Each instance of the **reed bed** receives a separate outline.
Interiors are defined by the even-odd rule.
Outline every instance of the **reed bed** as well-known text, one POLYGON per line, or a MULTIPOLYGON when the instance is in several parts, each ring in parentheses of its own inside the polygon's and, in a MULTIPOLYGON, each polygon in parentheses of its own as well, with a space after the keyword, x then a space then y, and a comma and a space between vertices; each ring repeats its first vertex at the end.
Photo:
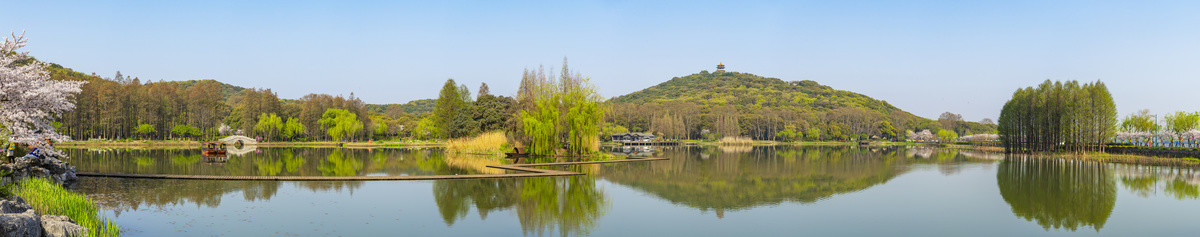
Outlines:
POLYGON ((448 153, 463 154, 501 155, 508 151, 511 147, 505 134, 503 131, 494 131, 490 132, 484 133, 474 137, 468 138, 453 139, 445 142, 445 148, 448 153))
POLYGON ((106 217, 101 216, 95 204, 87 199, 85 195, 71 192, 54 183, 41 178, 24 179, 14 193, 22 198, 37 211, 42 215, 61 215, 69 217, 79 225, 89 229, 85 236, 103 237, 108 236, 120 236, 120 228, 111 220, 106 217))
POLYGON ((719 142, 722 144, 752 144, 756 142, 752 139, 747 137, 723 137, 719 142))

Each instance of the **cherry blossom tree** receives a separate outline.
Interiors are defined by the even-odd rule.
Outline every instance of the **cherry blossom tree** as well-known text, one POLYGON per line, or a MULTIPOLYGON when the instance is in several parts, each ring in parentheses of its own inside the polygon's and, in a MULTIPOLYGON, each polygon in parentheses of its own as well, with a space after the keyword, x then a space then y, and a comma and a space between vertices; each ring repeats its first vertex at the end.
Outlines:
POLYGON ((21 35, 12 34, 10 38, 6 36, 0 44, 0 127, 0 136, 8 137, 8 141, 34 145, 47 154, 62 156, 60 152, 49 145, 49 141, 66 141, 71 139, 67 136, 57 133, 51 124, 52 120, 67 111, 74 109, 73 98, 75 94, 80 92, 83 81, 63 81, 50 79, 50 73, 46 70, 47 64, 30 58, 27 52, 17 51, 26 45, 23 31, 21 35))

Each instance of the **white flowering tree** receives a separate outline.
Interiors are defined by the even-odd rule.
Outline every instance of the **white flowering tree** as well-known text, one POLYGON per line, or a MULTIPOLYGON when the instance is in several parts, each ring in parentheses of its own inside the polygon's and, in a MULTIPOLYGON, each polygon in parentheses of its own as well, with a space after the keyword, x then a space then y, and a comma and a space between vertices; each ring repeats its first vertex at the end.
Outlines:
POLYGON ((49 146, 48 141, 68 141, 69 137, 56 132, 50 122, 64 112, 74 109, 73 96, 81 91, 82 81, 69 81, 51 80, 45 63, 33 60, 28 56, 28 52, 18 52, 26 43, 23 32, 20 36, 14 33, 9 37, 5 37, 0 45, 0 127, 0 136, 8 137, 9 141, 34 145, 48 154, 61 155, 59 151, 49 146))
POLYGON ((919 132, 910 135, 910 139, 912 139, 919 142, 928 142, 936 140, 936 137, 930 130, 926 129, 919 132))
POLYGON ((999 134, 975 134, 973 135, 969 135, 960 137, 959 140, 966 141, 974 143, 980 143, 999 142, 999 134))

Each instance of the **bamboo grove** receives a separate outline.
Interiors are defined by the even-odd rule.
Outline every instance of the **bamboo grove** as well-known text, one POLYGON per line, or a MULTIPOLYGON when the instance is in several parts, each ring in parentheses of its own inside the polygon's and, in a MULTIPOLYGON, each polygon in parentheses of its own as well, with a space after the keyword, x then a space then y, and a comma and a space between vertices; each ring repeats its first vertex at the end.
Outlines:
POLYGON ((1078 152, 1098 150, 1115 135, 1116 110, 1112 97, 1105 85, 1101 82, 1082 84, 1076 81, 1054 82, 1048 80, 1036 87, 1030 87, 1017 90, 1011 99, 1003 106, 998 124, 999 135, 1006 152, 1013 153, 1046 152, 1078 152))

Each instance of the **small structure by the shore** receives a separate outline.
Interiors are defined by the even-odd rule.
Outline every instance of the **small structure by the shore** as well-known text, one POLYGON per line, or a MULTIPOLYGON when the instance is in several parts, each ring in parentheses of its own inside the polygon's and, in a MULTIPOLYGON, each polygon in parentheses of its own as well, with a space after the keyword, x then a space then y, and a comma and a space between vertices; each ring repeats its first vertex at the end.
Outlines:
POLYGON ((655 135, 648 133, 620 133, 611 135, 611 142, 648 142, 654 139, 655 135))

